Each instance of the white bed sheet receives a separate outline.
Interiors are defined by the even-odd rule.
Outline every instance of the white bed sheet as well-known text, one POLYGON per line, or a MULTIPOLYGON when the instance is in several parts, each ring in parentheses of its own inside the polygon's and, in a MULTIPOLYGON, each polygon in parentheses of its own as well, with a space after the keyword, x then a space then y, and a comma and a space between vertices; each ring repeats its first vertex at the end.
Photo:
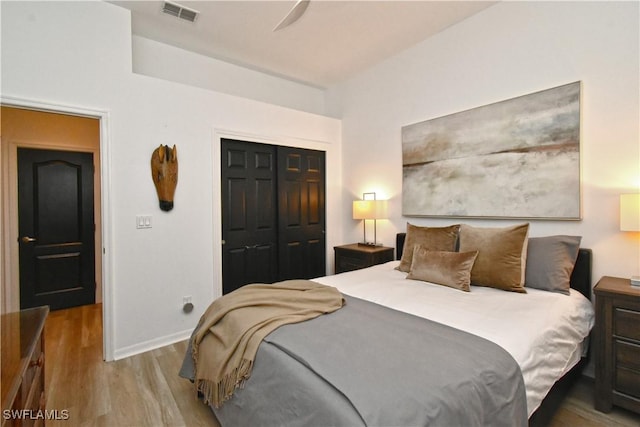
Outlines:
POLYGON ((528 288, 526 294, 509 292, 483 287, 472 286, 470 293, 430 283, 406 279, 407 274, 394 269, 400 262, 392 261, 387 263, 360 270, 314 279, 318 282, 338 288, 343 293, 457 328, 487 339, 499 345, 509 352, 519 365, 524 378, 529 416, 536 410, 554 383, 573 367, 579 360, 582 353, 582 344, 593 326, 595 316, 591 302, 578 292, 572 289, 569 296, 528 288))

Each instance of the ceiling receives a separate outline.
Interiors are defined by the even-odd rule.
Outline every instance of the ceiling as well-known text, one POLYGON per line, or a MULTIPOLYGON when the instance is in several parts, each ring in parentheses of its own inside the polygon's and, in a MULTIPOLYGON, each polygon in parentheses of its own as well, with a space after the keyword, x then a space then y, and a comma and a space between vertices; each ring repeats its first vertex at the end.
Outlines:
POLYGON ((169 1, 200 12, 194 23, 162 13, 163 1, 109 1, 132 11, 132 32, 137 35, 252 69, 322 88, 341 82, 371 66, 467 18, 496 3, 495 1, 354 1, 312 0, 300 20, 274 33, 273 29, 297 2, 293 1, 169 1))

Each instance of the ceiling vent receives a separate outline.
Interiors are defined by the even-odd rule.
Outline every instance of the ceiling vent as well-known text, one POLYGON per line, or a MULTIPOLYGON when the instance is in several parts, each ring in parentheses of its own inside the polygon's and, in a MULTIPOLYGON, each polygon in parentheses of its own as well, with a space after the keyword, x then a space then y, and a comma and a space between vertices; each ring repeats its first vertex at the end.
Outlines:
POLYGON ((190 22, 194 22, 198 16, 199 12, 174 3, 164 2, 162 12, 190 22))

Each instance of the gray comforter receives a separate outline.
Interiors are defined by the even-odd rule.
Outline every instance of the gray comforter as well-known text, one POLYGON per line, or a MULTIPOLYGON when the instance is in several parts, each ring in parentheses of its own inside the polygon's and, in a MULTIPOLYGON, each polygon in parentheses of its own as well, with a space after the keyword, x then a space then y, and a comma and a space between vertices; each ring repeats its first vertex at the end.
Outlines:
MULTIPOLYGON (((346 306, 331 314, 298 324, 282 326, 265 338, 259 348, 251 376, 243 389, 237 390, 233 397, 214 412, 223 426, 359 426, 527 426, 527 411, 524 383, 518 365, 506 351, 492 342, 453 328, 345 295, 346 306)), ((188 350, 180 375, 193 380, 193 362, 188 350)))

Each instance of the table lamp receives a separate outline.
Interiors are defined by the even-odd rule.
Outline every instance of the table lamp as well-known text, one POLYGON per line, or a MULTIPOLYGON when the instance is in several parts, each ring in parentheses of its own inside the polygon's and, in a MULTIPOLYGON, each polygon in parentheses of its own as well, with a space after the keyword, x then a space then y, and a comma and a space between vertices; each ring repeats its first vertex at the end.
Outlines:
MULTIPOLYGON (((640 193, 634 194, 624 194, 620 195, 620 230, 623 231, 640 232, 640 193)), ((636 286, 640 287, 640 276, 632 276, 630 280, 632 286, 636 286)))
POLYGON ((386 219, 387 215, 387 200, 377 200, 375 192, 363 193, 363 200, 357 200, 353 202, 353 219, 359 220, 363 220, 363 242, 358 243, 361 245, 374 246, 378 246, 376 232, 376 220, 381 219, 386 219), (366 220, 374 220, 374 237, 373 242, 368 242, 366 236, 366 220))

